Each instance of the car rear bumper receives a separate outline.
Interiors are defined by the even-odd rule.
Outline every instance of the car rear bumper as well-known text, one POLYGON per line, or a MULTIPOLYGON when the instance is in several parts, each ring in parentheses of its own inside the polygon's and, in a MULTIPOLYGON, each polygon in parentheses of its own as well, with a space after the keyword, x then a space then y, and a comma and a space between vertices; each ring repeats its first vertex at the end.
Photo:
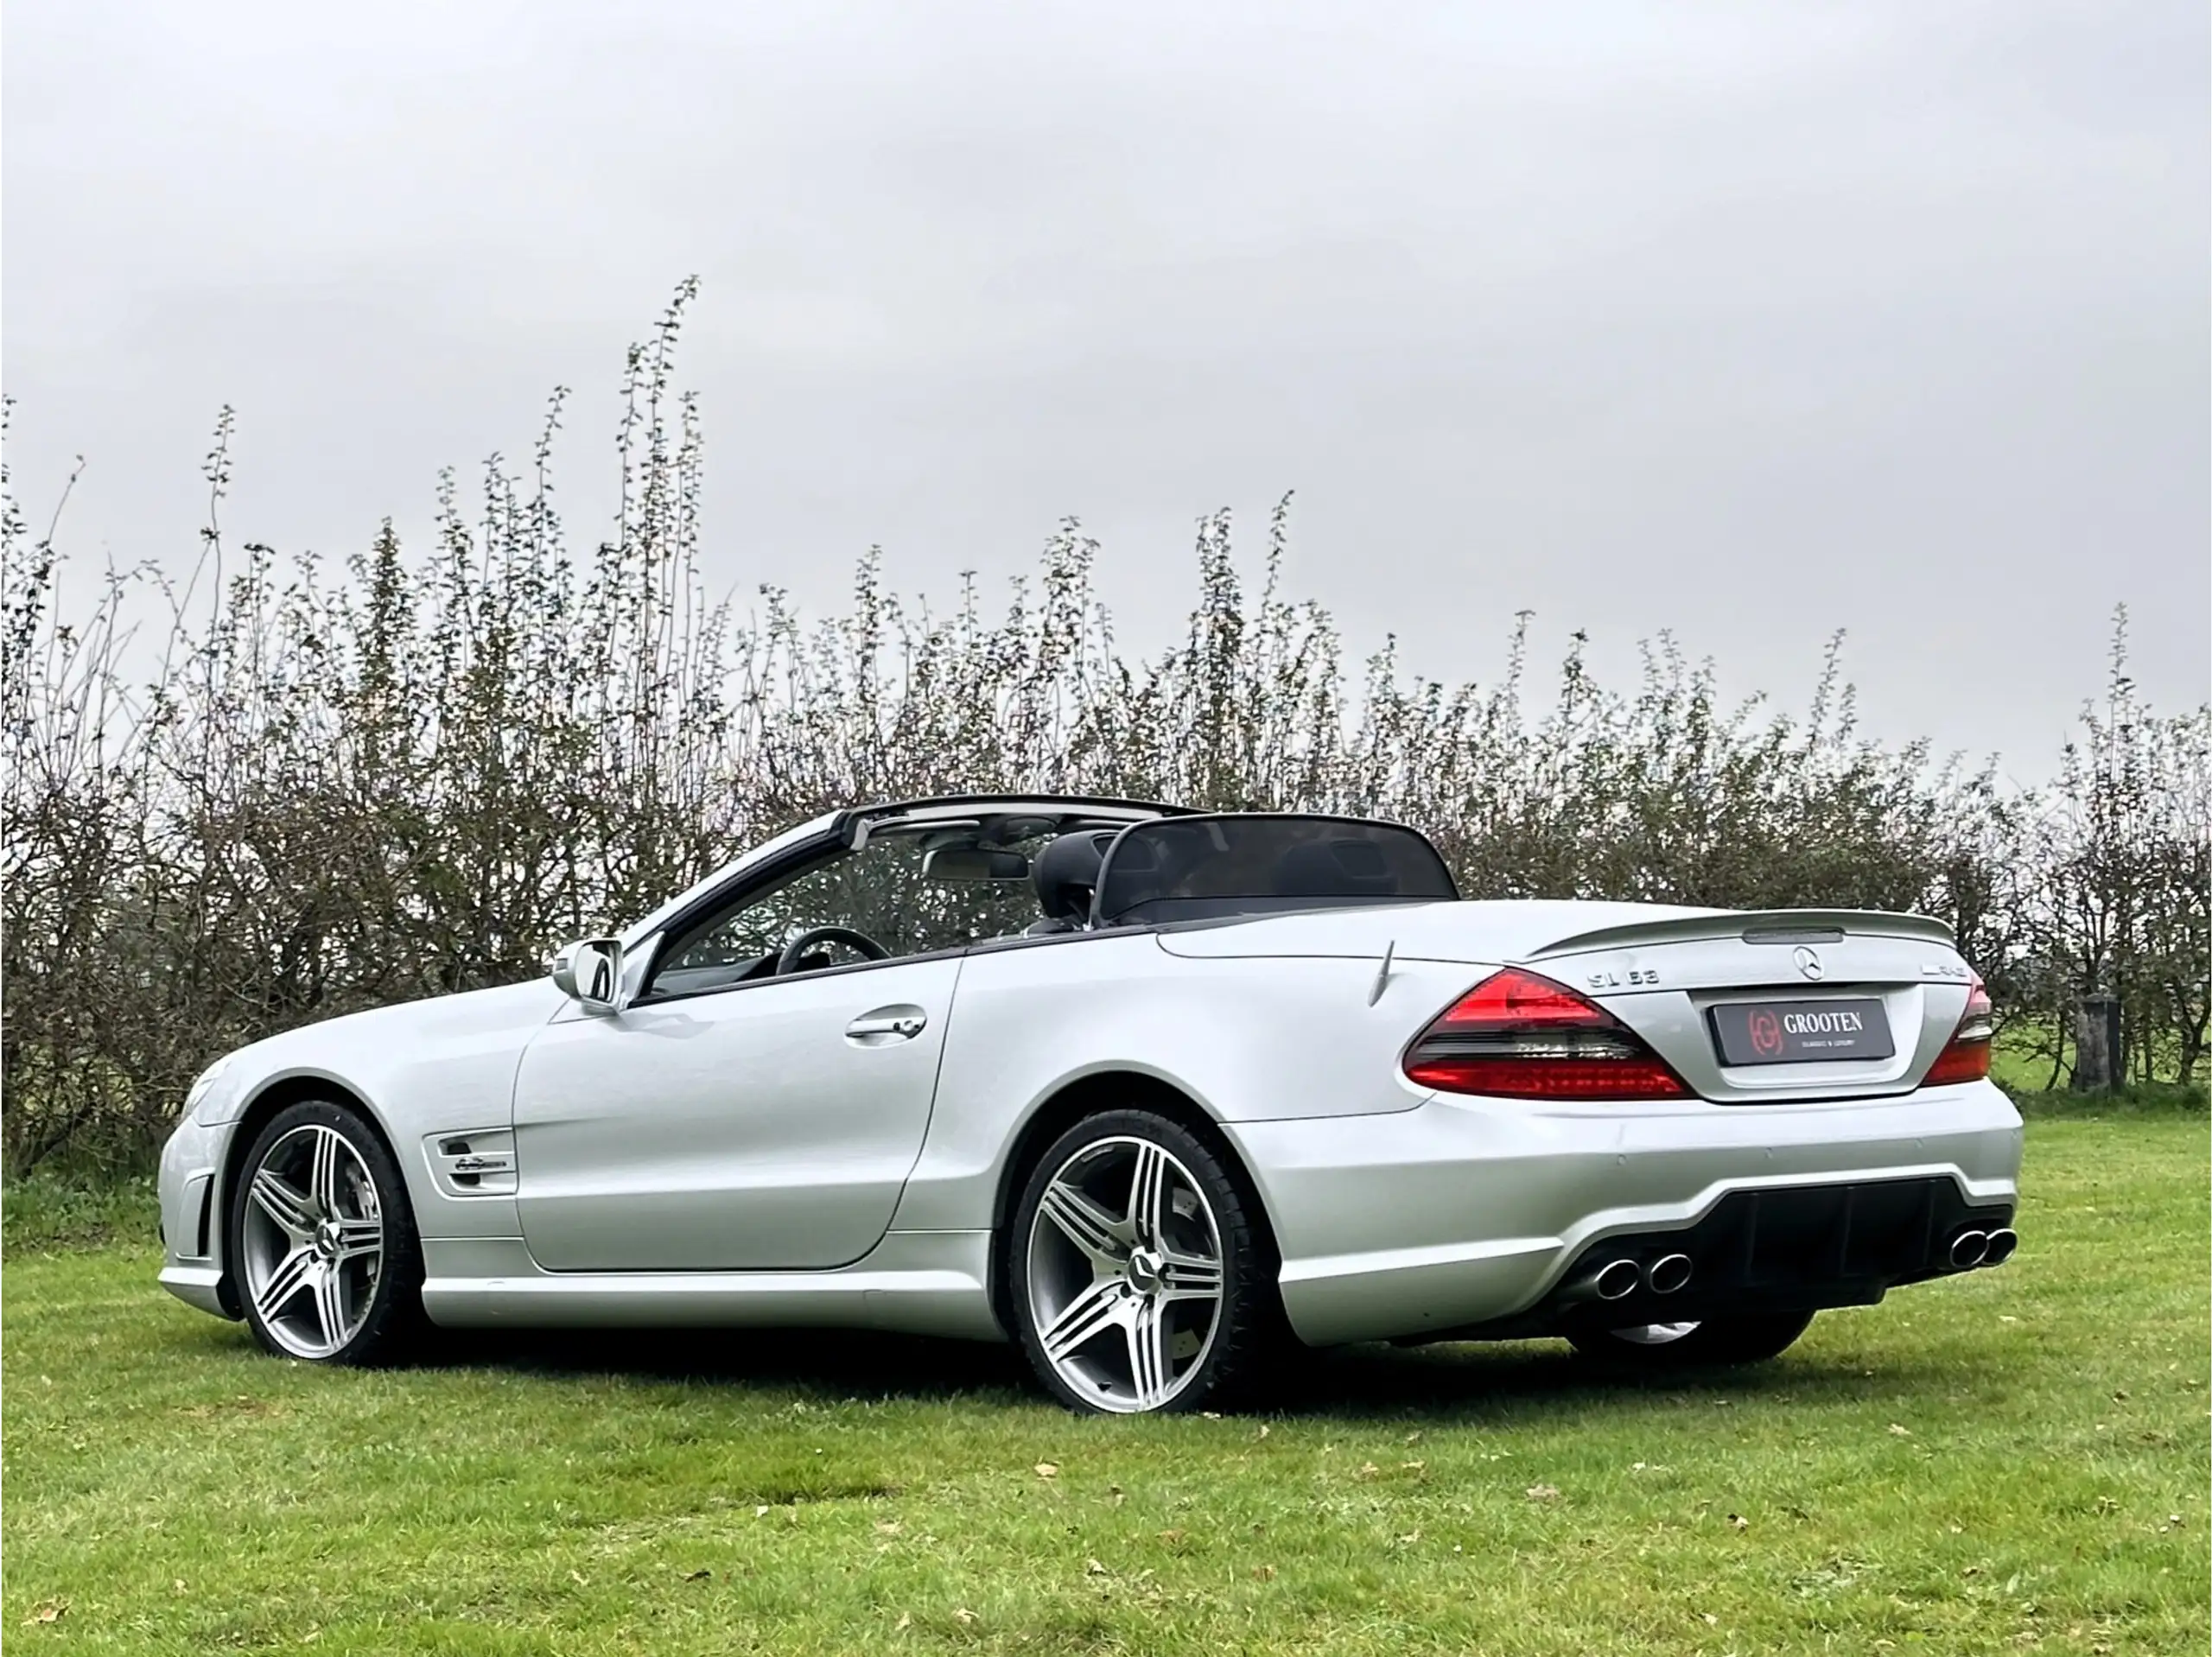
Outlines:
POLYGON ((1879 1100, 1764 1107, 1662 1104, 1560 1108, 1529 1101, 1436 1095, 1413 1110, 1393 1114, 1228 1124, 1226 1128, 1258 1184, 1282 1254, 1281 1296, 1293 1329, 1310 1344, 1468 1333, 1530 1333, 1512 1321, 1544 1304, 1570 1269, 1604 1239, 1690 1229, 1734 1194, 1929 1179, 1949 1181, 1961 1208, 2007 1214, 2016 1197, 2022 1125, 2013 1105, 1993 1084, 1977 1082, 1879 1100))

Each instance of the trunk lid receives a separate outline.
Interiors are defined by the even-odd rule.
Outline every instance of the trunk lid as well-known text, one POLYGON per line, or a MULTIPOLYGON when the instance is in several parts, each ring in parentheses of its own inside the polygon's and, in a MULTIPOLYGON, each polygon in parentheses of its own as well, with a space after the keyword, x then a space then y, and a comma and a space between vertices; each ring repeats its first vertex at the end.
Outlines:
POLYGON ((1794 911, 1718 913, 1599 928, 1556 940, 1524 957, 1524 964, 1590 998, 1634 1031, 1701 1097, 1720 1103, 1777 1102, 1897 1093, 1915 1087, 1961 1023, 1974 978, 1943 925, 1924 917, 1865 911, 1794 911), (1863 1057, 1814 1057, 1835 1032, 1868 1052, 1863 1057), (1758 1057, 1749 1033, 1755 1019, 1775 1047, 1773 1058, 1758 1057))
MULTIPOLYGON (((1170 953, 1196 956, 1332 955, 1465 962, 1470 987, 1491 967, 1522 965, 1594 1000, 1640 1036, 1700 1097, 1719 1103, 1759 1103, 1895 1094, 1914 1088, 1960 1024, 1974 977, 1943 924, 1924 917, 1846 910, 1729 911, 1570 901, 1496 901, 1325 911, 1166 930, 1159 941, 1170 953), (1886 1035, 1888 1051, 1878 1057, 1809 1057, 1794 1039, 1789 1062, 1733 1063, 1725 1058, 1715 1020, 1729 1020, 1741 1058, 1743 1028, 1754 1012, 1816 1030, 1853 1021, 1886 1035)), ((1408 1007, 1416 1030, 1442 1009, 1408 1007)))

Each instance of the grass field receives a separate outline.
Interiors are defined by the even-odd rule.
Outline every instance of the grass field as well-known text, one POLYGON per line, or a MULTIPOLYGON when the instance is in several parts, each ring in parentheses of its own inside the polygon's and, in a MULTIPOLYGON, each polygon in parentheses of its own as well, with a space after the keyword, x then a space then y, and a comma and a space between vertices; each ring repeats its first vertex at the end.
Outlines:
POLYGON ((1268 1415, 1134 1422, 1075 1419, 1039 1400, 1008 1352, 874 1337, 613 1338, 454 1345, 426 1366, 389 1374, 327 1372, 259 1356, 242 1330, 191 1312, 159 1292, 142 1197, 73 1206, 19 1191, 8 1206, 4 1283, 4 1635, 17 1653, 292 1648, 395 1652, 1421 1653, 2202 1653, 2208 1642, 2208 1141, 2202 1120, 2039 1121, 2031 1126, 2018 1258, 2002 1270, 1901 1292, 1880 1308, 1825 1314, 1799 1348, 1762 1370, 1646 1385, 1591 1376, 1559 1346, 1353 1350, 1308 1359, 1268 1415))

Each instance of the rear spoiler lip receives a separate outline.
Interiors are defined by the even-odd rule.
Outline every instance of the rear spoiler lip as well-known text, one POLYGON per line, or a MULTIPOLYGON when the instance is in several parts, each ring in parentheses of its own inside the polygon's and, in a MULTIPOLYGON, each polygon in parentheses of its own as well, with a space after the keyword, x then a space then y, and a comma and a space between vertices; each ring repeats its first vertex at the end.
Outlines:
POLYGON ((1932 917, 1885 911, 1812 909, 1752 911, 1716 910, 1702 914, 1608 927, 1564 937, 1529 952, 1522 959, 1532 961, 1630 947, 1733 938, 1757 945, 1803 943, 1806 938, 1790 935, 1818 930, 1842 933, 1843 936, 1872 936, 1925 942, 1955 950, 1955 936, 1947 924, 1932 917), (1766 939, 1746 937, 1747 934, 1764 931, 1785 935, 1766 939))

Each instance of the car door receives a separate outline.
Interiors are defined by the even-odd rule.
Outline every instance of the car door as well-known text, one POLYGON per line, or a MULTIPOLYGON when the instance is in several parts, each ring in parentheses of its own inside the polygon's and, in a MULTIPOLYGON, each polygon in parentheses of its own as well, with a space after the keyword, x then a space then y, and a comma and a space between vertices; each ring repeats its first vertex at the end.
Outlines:
POLYGON ((525 1052, 518 1075, 514 1115, 520 1224, 531 1254, 547 1270, 598 1272, 721 1271, 830 1268, 860 1259, 882 1237, 922 1145, 961 961, 949 953, 739 982, 726 987, 645 1000, 611 1016, 565 1015, 545 1028, 525 1052))

